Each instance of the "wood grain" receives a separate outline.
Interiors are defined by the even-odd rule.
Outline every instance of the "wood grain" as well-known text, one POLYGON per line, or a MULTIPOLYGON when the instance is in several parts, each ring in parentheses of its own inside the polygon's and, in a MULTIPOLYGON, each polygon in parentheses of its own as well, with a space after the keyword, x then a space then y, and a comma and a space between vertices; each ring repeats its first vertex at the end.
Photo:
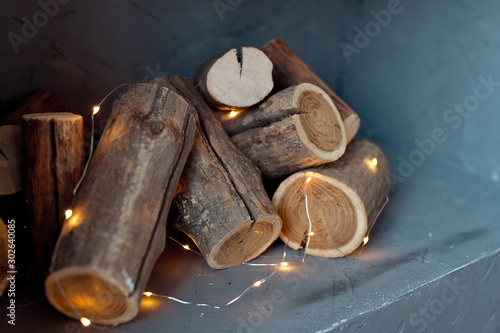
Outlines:
POLYGON ((311 238, 307 253, 313 255, 324 257, 341 257, 352 252, 362 244, 364 238, 373 225, 380 210, 384 204, 390 188, 390 174, 389 165, 382 151, 374 144, 366 140, 356 139, 351 142, 342 158, 337 161, 318 167, 307 169, 292 175, 282 182, 273 197, 273 203, 283 220, 283 228, 279 237, 293 249, 301 248, 304 234, 307 233, 309 225, 305 208, 305 195, 307 190, 309 211, 314 234, 311 238), (307 185, 308 177, 312 178, 307 185))

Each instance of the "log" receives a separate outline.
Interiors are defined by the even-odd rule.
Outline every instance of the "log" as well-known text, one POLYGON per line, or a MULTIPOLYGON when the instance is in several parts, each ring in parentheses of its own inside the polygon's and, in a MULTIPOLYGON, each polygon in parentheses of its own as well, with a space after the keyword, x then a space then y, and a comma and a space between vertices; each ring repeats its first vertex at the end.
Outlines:
POLYGON ((273 95, 260 105, 241 112, 234 117, 225 119, 219 116, 222 112, 216 112, 219 119, 230 136, 232 141, 261 171, 264 178, 274 178, 290 174, 299 170, 337 160, 344 152, 346 148, 346 137, 343 123, 337 110, 329 96, 322 89, 312 84, 305 83, 287 88, 273 95))
POLYGON ((24 114, 55 112, 63 112, 74 113, 73 109, 63 100, 40 88, 38 88, 16 108, 12 111, 8 113, 0 119, 0 126, 7 125, 21 125, 21 118, 24 114))
POLYGON ((349 105, 347 105, 305 62, 281 39, 273 39, 267 43, 262 47, 262 51, 269 57, 273 64, 273 78, 276 90, 281 90, 291 86, 303 83, 311 83, 317 85, 322 89, 330 96, 338 110, 343 120, 345 128, 348 144, 354 138, 360 126, 360 118, 349 105))
POLYGON ((366 140, 356 139, 351 142, 342 158, 335 162, 330 163, 320 167, 303 170, 292 175, 282 182, 273 196, 273 203, 283 220, 283 226, 280 236, 281 240, 296 250, 302 248, 304 235, 308 232, 309 224, 305 207, 305 195, 307 186, 308 205, 313 235, 310 239, 307 254, 323 257, 340 257, 350 254, 361 245, 368 232, 372 228, 379 213, 386 201, 390 185, 390 174, 389 165, 382 151, 374 144, 366 140), (306 182, 310 176, 310 183, 306 182))
POLYGON ((7 279, 10 275, 7 271, 13 271, 16 269, 10 269, 8 262, 8 252, 9 248, 8 237, 8 231, 7 227, 0 217, 0 297, 1 297, 9 282, 7 279))
POLYGON ((51 256, 61 227, 64 221, 64 213, 70 207, 73 196, 72 191, 83 171, 84 155, 83 118, 79 115, 68 113, 36 113, 22 116, 23 137, 26 166, 26 198, 29 209, 29 221, 35 260, 35 280, 43 281, 49 269, 51 256))
POLYGON ((245 108, 256 104, 263 100, 271 91, 273 87, 272 72, 272 63, 262 51, 253 47, 243 47, 240 55, 236 49, 232 49, 223 55, 210 58, 201 63, 195 72, 193 80, 198 87, 201 93, 205 99, 213 108, 231 110, 245 108))
POLYGON ((24 158, 22 134, 21 126, 15 125, 5 125, 0 127, 0 196, 5 195, 9 195, 22 191, 24 184, 24 158))
POLYGON ((253 259, 267 249, 278 236, 282 225, 281 221, 264 189, 259 171, 231 142, 225 131, 217 121, 208 106, 197 91, 194 85, 185 78, 174 76, 170 80, 177 90, 195 106, 200 122, 194 146, 187 163, 178 188, 169 222, 192 238, 212 268, 219 269, 231 267, 253 259))
POLYGON ((45 293, 50 303, 63 314, 78 319, 82 316, 89 318, 94 324, 117 325, 133 319, 138 314, 140 301, 154 264, 164 248, 165 242, 167 215, 176 186, 194 140, 195 126, 194 109, 177 93, 160 86, 146 83, 135 85, 120 95, 113 105, 110 117, 90 164, 86 175, 76 195, 71 218, 67 220, 61 232, 49 274, 45 282, 45 293))

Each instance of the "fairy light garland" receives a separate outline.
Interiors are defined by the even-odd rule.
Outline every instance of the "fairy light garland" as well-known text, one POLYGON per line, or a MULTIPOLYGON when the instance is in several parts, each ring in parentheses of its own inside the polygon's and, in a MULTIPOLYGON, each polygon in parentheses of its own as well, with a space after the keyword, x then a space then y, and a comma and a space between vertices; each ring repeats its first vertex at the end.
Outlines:
MULTIPOLYGON (((299 237, 294 237, 285 244, 281 261, 277 263, 253 263, 243 262, 242 265, 255 266, 269 266, 276 267, 267 276, 256 281, 251 284, 238 295, 222 305, 216 305, 205 303, 199 303, 187 301, 172 296, 157 294, 150 291, 142 292, 145 297, 155 297, 167 299, 181 304, 192 305, 199 307, 211 307, 215 309, 221 309, 229 306, 239 300, 252 289, 258 288, 268 281, 278 272, 280 268, 289 266, 290 263, 285 260, 287 253, 287 248, 290 241, 299 237)), ((310 242, 312 235, 316 237, 341 253, 345 256, 342 252, 333 245, 324 240, 313 232, 313 227, 309 209, 309 202, 308 197, 310 184, 313 179, 314 173, 306 177, 305 184, 305 209, 308 223, 308 227, 302 238, 302 242, 305 242, 304 253, 301 262, 305 261, 310 242)), ((110 95, 123 86, 130 86, 130 84, 122 84, 111 91, 94 107, 91 116, 91 132, 89 154, 87 161, 81 176, 73 191, 74 196, 86 175, 93 153, 94 138, 95 116, 100 110, 101 105, 110 95)), ((90 319, 83 316, 68 298, 60 281, 56 277, 56 282, 61 294, 76 316, 80 317, 81 324, 85 327, 89 327, 92 323, 90 319)), ((54 269, 56 258, 56 254, 60 244, 60 238, 58 238, 51 260, 50 272, 52 273, 54 269)), ((173 241, 181 246, 186 250, 202 256, 199 252, 169 236, 168 237, 173 241)), ((369 235, 374 224, 372 225, 365 235, 358 257, 369 240, 369 235)), ((64 212, 65 218, 63 227, 67 224, 73 213, 70 208, 64 212)), ((389 201, 388 195, 386 199, 374 220, 376 221, 381 212, 389 201)), ((378 162, 376 157, 368 161, 371 167, 376 167, 378 162)), ((234 117, 238 112, 232 111, 229 117, 234 117)))

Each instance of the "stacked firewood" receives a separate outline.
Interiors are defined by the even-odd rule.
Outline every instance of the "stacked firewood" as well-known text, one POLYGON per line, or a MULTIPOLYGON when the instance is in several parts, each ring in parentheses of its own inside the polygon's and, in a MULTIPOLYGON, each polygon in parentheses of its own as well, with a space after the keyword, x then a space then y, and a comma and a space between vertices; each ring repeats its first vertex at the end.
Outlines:
MULTIPOLYGON (((389 188, 389 166, 383 154, 374 143, 355 138, 360 122, 356 113, 332 91, 283 40, 272 40, 261 48, 243 47, 240 54, 234 49, 222 55, 208 59, 196 70, 193 82, 183 77, 158 78, 148 83, 137 84, 121 94, 115 102, 108 122, 83 180, 74 197, 72 191, 83 171, 83 117, 67 112, 35 113, 20 111, 22 129, 0 127, 0 131, 12 131, 9 137, 24 143, 16 165, 11 161, 10 193, 21 186, 20 164, 27 166, 24 175, 38 274, 44 278, 48 301, 61 312, 72 317, 91 317, 96 324, 115 325, 131 320, 138 313, 140 300, 154 264, 164 248, 167 222, 184 232, 195 242, 210 267, 221 270, 253 259, 264 251, 279 237, 293 249, 304 248, 304 237, 310 237, 306 253, 326 257, 337 257, 349 254, 361 245, 385 201, 389 188), (277 179, 281 181, 271 200, 264 185, 277 179)), ((15 146, 2 139, 0 145, 15 146)))

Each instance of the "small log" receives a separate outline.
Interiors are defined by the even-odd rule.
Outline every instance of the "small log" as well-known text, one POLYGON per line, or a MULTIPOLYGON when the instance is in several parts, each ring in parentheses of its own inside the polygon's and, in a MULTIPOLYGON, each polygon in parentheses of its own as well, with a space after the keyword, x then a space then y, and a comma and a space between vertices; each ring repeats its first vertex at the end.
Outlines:
POLYGON ((7 227, 0 217, 0 297, 1 297, 9 282, 7 279, 10 275, 7 271, 13 271, 16 269, 10 269, 8 262, 8 252, 9 248, 8 237, 8 231, 7 227))
POLYGON ((195 72, 194 81, 208 104, 215 108, 228 110, 245 108, 256 104, 263 100, 271 91, 273 87, 272 72, 273 65, 266 55, 259 49, 252 47, 243 47, 240 55, 236 49, 232 49, 223 55, 210 58, 201 63, 195 72))
POLYGON ((21 118, 24 114, 55 112, 63 112, 74 113, 73 109, 63 100, 40 88, 38 88, 16 108, 12 111, 8 113, 0 119, 0 126, 5 125, 21 125, 21 118))
POLYGON ((4 126, 0 126, 0 196, 5 195, 9 195, 22 191, 24 184, 24 164, 22 132, 21 126, 15 125, 6 125, 4 126))
POLYGON ((217 121, 209 108, 197 91, 194 85, 185 78, 174 76, 170 80, 177 90, 195 106, 200 120, 194 147, 190 155, 180 183, 169 220, 172 224, 192 238, 212 268, 219 269, 231 267, 248 261, 258 256, 276 240, 281 229, 282 223, 264 189, 259 171, 231 142, 225 131, 217 121))
POLYGON ((68 113, 37 113, 22 116, 22 122, 26 167, 26 198, 28 203, 30 220, 29 222, 34 250, 36 279, 43 280, 48 272, 51 256, 61 227, 64 221, 64 213, 70 207, 73 196, 72 191, 83 171, 84 155, 83 118, 79 115, 68 113))
POLYGON ((230 136, 232 141, 261 171, 263 176, 267 178, 274 178, 290 174, 299 170, 337 160, 344 152, 346 148, 346 137, 343 123, 337 110, 329 96, 321 89, 313 84, 303 83, 283 90, 273 95, 260 105, 244 111, 231 118, 220 117, 222 112, 215 112, 219 119, 230 136))
POLYGON ((262 51, 269 57, 273 64, 273 78, 276 90, 281 90, 291 86, 303 83, 311 83, 317 85, 322 89, 330 96, 338 110, 343 120, 348 144, 354 138, 360 126, 360 118, 339 96, 332 91, 329 87, 301 58, 281 39, 273 39, 267 43, 262 47, 262 51))
POLYGON ((310 239, 307 254, 323 257, 341 257, 352 252, 362 244, 364 238, 372 227, 381 209, 386 201, 390 185, 390 174, 389 165, 382 151, 374 144, 366 140, 356 139, 351 142, 342 158, 337 161, 318 167, 295 173, 282 182, 273 196, 273 203, 283 220, 283 228, 280 235, 281 240, 297 251, 302 247, 304 235, 308 232, 309 224, 305 207, 305 195, 307 186, 308 205, 313 235, 310 239), (310 176, 310 183, 306 182, 310 176))
POLYGON ((45 282, 45 293, 50 303, 63 314, 77 319, 81 316, 89 318, 94 324, 117 325, 131 320, 137 315, 141 298, 155 262, 164 249, 167 215, 178 181, 194 140, 195 124, 194 110, 179 94, 154 84, 138 84, 121 94, 114 104, 111 115, 90 164, 86 175, 76 195, 71 219, 67 220, 60 235, 49 275, 45 282))

